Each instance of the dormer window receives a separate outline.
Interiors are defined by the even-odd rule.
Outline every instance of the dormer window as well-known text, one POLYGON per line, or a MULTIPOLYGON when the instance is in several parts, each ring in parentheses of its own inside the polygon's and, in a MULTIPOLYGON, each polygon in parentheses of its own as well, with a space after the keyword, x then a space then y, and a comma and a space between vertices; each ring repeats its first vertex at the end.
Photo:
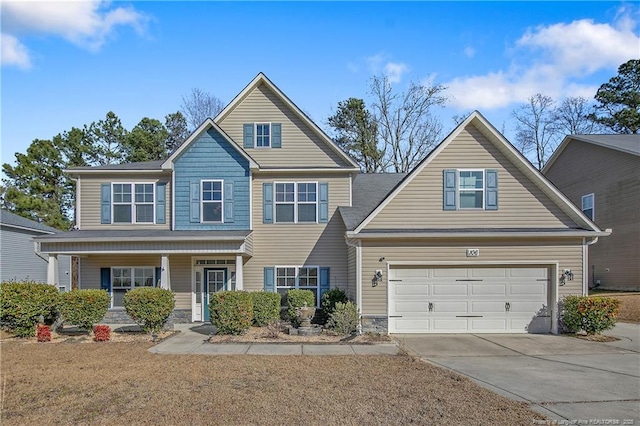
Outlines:
POLYGON ((271 127, 270 123, 255 123, 255 148, 269 148, 271 145, 271 139, 270 134, 271 136, 270 127, 271 127))

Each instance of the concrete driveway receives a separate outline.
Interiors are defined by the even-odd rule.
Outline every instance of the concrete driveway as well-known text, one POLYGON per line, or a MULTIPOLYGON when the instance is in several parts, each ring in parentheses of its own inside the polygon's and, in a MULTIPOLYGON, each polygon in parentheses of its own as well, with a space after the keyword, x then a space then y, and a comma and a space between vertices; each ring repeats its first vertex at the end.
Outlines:
POLYGON ((531 408, 553 420, 566 421, 570 424, 640 424, 640 324, 619 324, 609 333, 620 338, 618 342, 602 343, 586 341, 567 336, 524 334, 520 335, 480 334, 410 334, 394 336, 409 353, 437 365, 448 368, 469 377, 482 386, 507 397, 530 404, 531 408))

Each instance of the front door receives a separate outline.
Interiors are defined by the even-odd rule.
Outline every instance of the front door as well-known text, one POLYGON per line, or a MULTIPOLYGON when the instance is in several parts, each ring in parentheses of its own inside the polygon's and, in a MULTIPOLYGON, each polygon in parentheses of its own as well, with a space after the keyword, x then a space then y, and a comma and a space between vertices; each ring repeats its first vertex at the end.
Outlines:
POLYGON ((214 269, 210 268, 204 268, 204 282, 203 295, 204 321, 210 321, 209 303, 212 294, 221 291, 226 290, 226 268, 218 268, 214 269))

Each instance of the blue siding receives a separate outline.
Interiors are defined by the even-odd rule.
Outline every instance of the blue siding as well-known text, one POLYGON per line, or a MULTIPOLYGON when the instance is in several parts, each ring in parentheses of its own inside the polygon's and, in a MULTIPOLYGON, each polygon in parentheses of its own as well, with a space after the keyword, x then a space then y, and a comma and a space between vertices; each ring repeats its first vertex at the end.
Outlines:
POLYGON ((226 139, 213 129, 209 130, 201 136, 175 161, 175 230, 249 230, 250 219, 249 198, 249 166, 248 162, 226 139), (190 182, 199 182, 203 179, 218 179, 233 183, 234 195, 233 213, 234 217, 233 223, 213 224, 205 224, 190 222, 190 182))

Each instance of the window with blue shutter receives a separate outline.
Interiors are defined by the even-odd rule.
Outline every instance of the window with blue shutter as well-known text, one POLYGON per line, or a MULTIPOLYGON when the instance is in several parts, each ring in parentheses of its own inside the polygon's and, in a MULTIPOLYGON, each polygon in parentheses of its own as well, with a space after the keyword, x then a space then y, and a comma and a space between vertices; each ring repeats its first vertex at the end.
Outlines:
POLYGON ((252 123, 246 123, 248 124, 243 124, 243 147, 246 148, 253 148, 254 144, 254 124, 252 123))
POLYGON ((111 224, 111 183, 101 183, 101 224, 111 224))
POLYGON ((318 216, 318 222, 323 223, 327 223, 329 220, 328 186, 328 183, 319 183, 319 195, 318 199, 319 203, 318 208, 319 213, 318 216))
POLYGON ((271 123, 271 139, 272 137, 271 143, 271 147, 274 148, 281 148, 281 124, 279 123, 271 123))
POLYGON ((199 223, 200 221, 200 182, 190 182, 190 222, 194 222, 199 223))
POLYGON ((330 289, 330 268, 328 267, 321 267, 320 270, 320 299, 322 299, 323 294, 330 289))
POLYGON ((273 223, 273 183, 263 183, 263 223, 267 224, 273 223))
POLYGON ((233 181, 224 181, 224 222, 229 223, 234 223, 234 185, 233 181))
POLYGON ((100 288, 110 293, 111 291, 111 269, 109 268, 100 268, 100 288))
POLYGON ((156 185, 156 224, 166 224, 166 182, 158 182, 156 185))
POLYGON ((485 170, 486 178, 486 199, 485 210, 498 210, 498 174, 497 170, 485 170))
POLYGON ((275 292, 275 272, 273 267, 265 267, 264 270, 264 291, 269 292, 275 292))
POLYGON ((443 210, 456 210, 457 206, 457 198, 456 194, 457 180, 457 170, 448 169, 443 171, 443 210))

